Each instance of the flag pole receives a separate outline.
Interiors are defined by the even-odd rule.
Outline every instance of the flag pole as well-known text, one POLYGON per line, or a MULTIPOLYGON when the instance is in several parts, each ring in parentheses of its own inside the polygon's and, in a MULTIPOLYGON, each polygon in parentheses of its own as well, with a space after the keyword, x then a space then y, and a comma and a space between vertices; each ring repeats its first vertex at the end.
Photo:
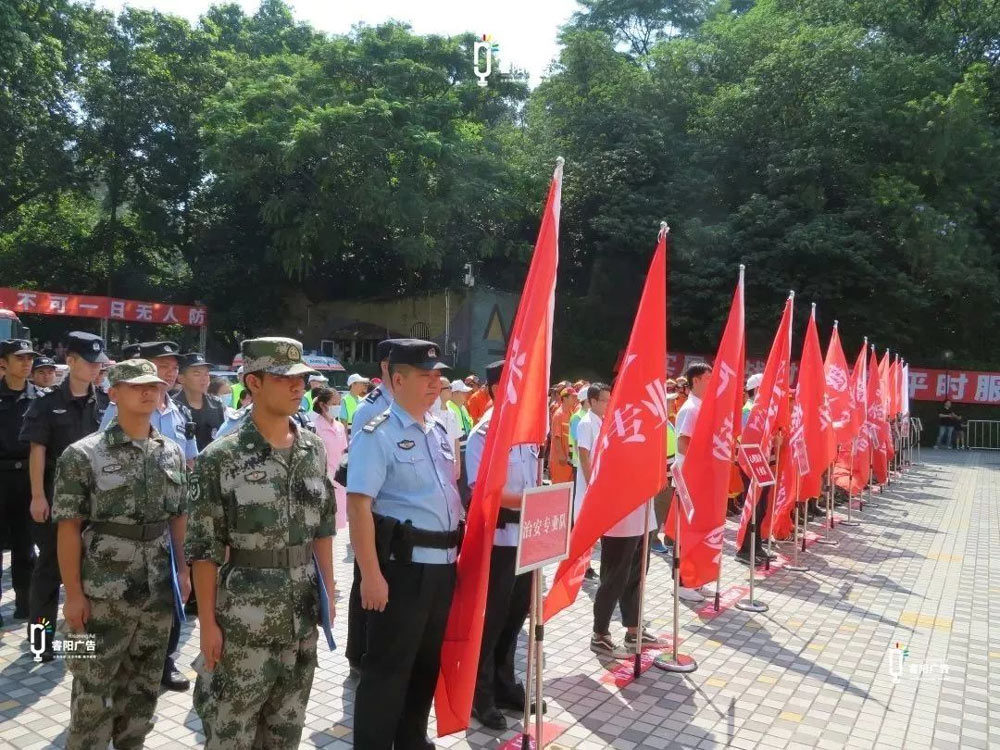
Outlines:
MULTIPOLYGON (((674 584, 673 607, 672 657, 666 659, 666 654, 660 654, 653 660, 653 665, 666 672, 687 673, 694 672, 698 667, 697 662, 690 656, 679 653, 679 605, 680 569, 680 516, 683 511, 679 508, 675 508, 675 523, 673 565, 673 580, 674 584)), ((679 496, 673 498, 672 502, 678 502, 679 496)))
MULTIPOLYGON (((755 559, 755 550, 757 545, 756 516, 756 509, 759 498, 752 505, 749 530, 751 535, 749 577, 749 598, 738 601, 735 606, 739 609, 744 611, 760 613, 768 611, 768 605, 762 602, 757 602, 754 597, 756 560, 755 559)), ((751 477, 749 490, 751 499, 757 484, 755 478, 751 477)))
MULTIPOLYGON (((541 620, 543 608, 542 571, 539 567, 533 573, 533 588, 534 600, 533 605, 536 611, 536 625, 533 630, 532 636, 536 642, 535 649, 535 739, 535 749, 540 750, 544 749, 543 718, 545 711, 543 695, 543 669, 544 655, 543 642, 544 626, 541 620)), ((525 714, 525 724, 529 714, 525 714)))
POLYGON ((644 526, 645 532, 643 536, 638 597, 638 608, 637 627, 636 650, 634 658, 634 667, 633 674, 636 679, 641 675, 641 658, 643 647, 644 624, 643 619, 644 596, 649 550, 649 542, 650 532, 648 531, 652 506, 652 497, 646 503, 646 512, 644 518, 644 526))
POLYGON ((851 443, 851 454, 849 474, 848 493, 848 500, 847 519, 842 519, 839 523, 843 526, 855 527, 860 525, 859 522, 852 520, 853 488, 853 481, 856 441, 856 436, 851 443))
POLYGON ((533 681, 533 663, 536 659, 536 648, 534 635, 538 624, 538 615, 540 610, 536 605, 536 590, 538 586, 538 569, 532 572, 531 597, 531 604, 529 612, 529 626, 527 644, 528 649, 525 672, 525 697, 521 743, 520 747, 525 750, 532 747, 529 729, 530 723, 533 681))
MULTIPOLYGON (((833 479, 835 462, 831 462, 828 469, 827 475, 826 494, 826 500, 828 524, 830 531, 834 530, 833 498, 833 479)), ((840 545, 838 541, 824 536, 816 540, 818 544, 832 547, 840 545)), ((803 549, 805 545, 805 539, 803 539, 803 549)))
POLYGON ((793 571, 807 571, 808 567, 799 563, 799 524, 800 508, 801 504, 798 497, 800 486, 800 475, 796 469, 795 494, 795 514, 793 528, 793 555, 792 562, 786 565, 785 569, 793 571))

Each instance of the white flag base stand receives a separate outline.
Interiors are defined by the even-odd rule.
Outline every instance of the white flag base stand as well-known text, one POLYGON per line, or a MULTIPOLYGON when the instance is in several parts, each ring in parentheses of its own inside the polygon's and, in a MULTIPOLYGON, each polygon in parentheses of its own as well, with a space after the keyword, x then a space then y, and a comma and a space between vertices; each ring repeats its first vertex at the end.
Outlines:
POLYGON ((680 520, 681 508, 675 508, 675 526, 673 564, 673 577, 674 581, 672 651, 671 655, 661 654, 653 660, 653 666, 664 671, 678 673, 690 673, 696 671, 698 667, 697 662, 690 656, 679 653, 679 594, 680 578, 679 574, 680 564, 680 520))
POLYGON ((792 561, 788 564, 784 566, 786 570, 801 572, 807 571, 808 567, 799 563, 799 523, 800 507, 802 503, 796 501, 795 510, 793 546, 793 554, 792 561))

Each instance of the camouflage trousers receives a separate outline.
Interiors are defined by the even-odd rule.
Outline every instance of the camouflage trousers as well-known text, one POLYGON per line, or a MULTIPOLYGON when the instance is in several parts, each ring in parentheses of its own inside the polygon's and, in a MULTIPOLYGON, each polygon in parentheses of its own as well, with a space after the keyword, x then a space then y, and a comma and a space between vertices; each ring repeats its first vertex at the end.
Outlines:
POLYGON ((224 641, 222 657, 212 672, 206 672, 200 655, 196 664, 197 677, 193 699, 194 707, 203 723, 206 750, 288 749, 297 747, 304 726, 306 710, 317 661, 317 632, 308 638, 286 645, 264 646, 245 646, 230 640, 224 641))
POLYGON ((172 612, 158 604, 154 607, 141 608, 118 600, 102 600, 90 599, 91 614, 85 629, 96 640, 95 659, 67 659, 67 667, 73 675, 71 699, 71 714, 66 750, 105 750, 111 739, 118 750, 130 750, 143 747, 145 738, 152 726, 172 618, 172 612))

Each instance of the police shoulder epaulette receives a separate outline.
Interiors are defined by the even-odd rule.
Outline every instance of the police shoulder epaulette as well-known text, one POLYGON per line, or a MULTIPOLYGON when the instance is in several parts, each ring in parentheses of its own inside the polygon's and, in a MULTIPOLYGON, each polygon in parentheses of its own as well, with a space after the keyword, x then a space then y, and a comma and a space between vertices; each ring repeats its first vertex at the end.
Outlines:
POLYGON ((389 408, 367 422, 362 429, 365 433, 372 433, 388 419, 390 412, 389 408))
POLYGON ((444 422, 436 417, 432 417, 433 420, 436 426, 437 427, 447 434, 447 427, 444 422))
POLYGON ((381 396, 381 393, 378 389, 374 390, 365 397, 364 402, 370 404, 374 404, 378 401, 381 396))

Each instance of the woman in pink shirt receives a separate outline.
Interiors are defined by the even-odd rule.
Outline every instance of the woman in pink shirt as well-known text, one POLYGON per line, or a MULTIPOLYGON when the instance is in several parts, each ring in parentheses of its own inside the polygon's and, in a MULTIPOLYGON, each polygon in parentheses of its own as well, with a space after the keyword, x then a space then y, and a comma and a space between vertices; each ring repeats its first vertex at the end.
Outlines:
POLYGON ((341 529, 347 525, 346 500, 346 489, 334 481, 334 477, 348 444, 345 426, 339 422, 336 416, 339 412, 341 399, 338 392, 329 388, 321 388, 316 391, 313 403, 313 410, 317 415, 314 420, 317 435, 323 440, 327 454, 327 465, 328 475, 334 486, 336 501, 336 528, 341 529))

